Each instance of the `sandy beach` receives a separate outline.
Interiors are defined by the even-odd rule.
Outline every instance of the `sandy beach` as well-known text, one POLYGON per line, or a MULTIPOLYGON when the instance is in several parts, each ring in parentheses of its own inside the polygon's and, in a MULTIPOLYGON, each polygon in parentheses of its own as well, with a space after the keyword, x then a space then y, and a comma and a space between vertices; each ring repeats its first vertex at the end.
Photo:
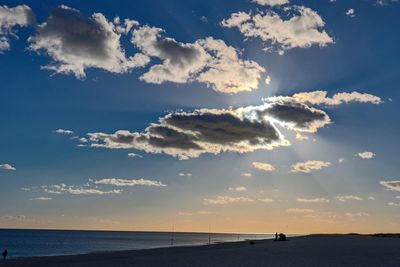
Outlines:
POLYGON ((257 240, 253 245, 248 242, 238 242, 191 247, 177 247, 130 251, 106 252, 69 256, 41 257, 17 259, 11 259, 4 262, 0 262, 0 266, 18 267, 39 266, 55 266, 59 267, 68 266, 78 267, 125 266, 142 266, 205 267, 211 266, 228 267, 242 267, 249 266, 254 267, 269 266, 273 267, 294 266, 300 267, 305 266, 331 267, 338 266, 366 266, 383 267, 400 266, 400 238, 363 236, 353 235, 310 235, 312 236, 295 237, 286 242, 275 242, 271 240, 257 240))

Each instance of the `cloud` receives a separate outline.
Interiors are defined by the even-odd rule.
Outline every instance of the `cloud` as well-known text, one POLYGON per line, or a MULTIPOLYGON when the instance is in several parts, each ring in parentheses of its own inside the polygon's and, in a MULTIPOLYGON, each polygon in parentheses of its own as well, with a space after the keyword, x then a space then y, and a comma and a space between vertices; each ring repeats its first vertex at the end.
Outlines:
POLYGON ((47 193, 52 194, 59 194, 84 195, 104 195, 115 194, 119 194, 123 191, 121 190, 115 190, 117 189, 105 191, 97 188, 92 188, 85 186, 78 186, 62 184, 58 184, 60 185, 44 185, 40 187, 47 193))
POLYGON ((135 153, 128 153, 128 157, 131 158, 142 158, 144 157, 140 155, 135 153))
POLYGON ((267 6, 272 6, 270 7, 278 6, 282 5, 289 4, 289 0, 253 0, 252 2, 256 3, 260 5, 267 6))
POLYGON ((244 177, 252 177, 252 174, 250 173, 241 173, 240 175, 244 177))
POLYGON ((303 209, 297 208, 290 208, 292 209, 287 209, 287 212, 294 213, 311 213, 316 212, 312 209, 308 209, 308 208, 303 209))
POLYGON ((191 216, 194 214, 190 212, 178 212, 178 215, 181 216, 191 216))
POLYGON ((400 180, 393 180, 391 181, 380 181, 380 184, 386 188, 388 190, 400 192, 400 180))
POLYGON ((279 146, 288 146, 288 142, 271 122, 264 118, 258 117, 253 119, 251 113, 257 112, 251 107, 248 109, 224 109, 220 110, 212 109, 201 109, 190 112, 172 112, 159 119, 159 124, 152 124, 143 132, 132 132, 120 130, 113 134, 99 133, 89 133, 89 138, 92 142, 91 147, 101 147, 118 149, 127 148, 133 148, 144 151, 148 153, 163 153, 185 159, 199 156, 204 153, 218 154, 222 152, 233 152, 246 153, 261 149, 269 150, 279 146))
POLYGON ((248 191, 246 187, 242 186, 238 186, 240 187, 233 187, 235 188, 231 187, 227 189, 230 191, 232 191, 243 192, 248 191))
POLYGON ((346 160, 343 158, 339 158, 338 161, 338 163, 342 163, 346 160))
POLYGON ((389 205, 387 206, 400 207, 400 203, 391 202, 387 203, 389 205))
POLYGON ((272 198, 262 198, 258 199, 258 201, 266 203, 270 203, 274 201, 273 200, 272 198))
POLYGON ((267 163, 257 162, 253 162, 252 165, 256 168, 260 170, 266 171, 267 172, 271 172, 275 170, 275 167, 272 165, 267 163))
POLYGON ((375 200, 375 197, 371 196, 370 197, 369 195, 368 200, 375 200))
POLYGON ((361 201, 364 199, 358 196, 350 195, 345 195, 343 196, 339 196, 335 197, 339 200, 337 201, 343 202, 347 202, 345 201, 352 200, 361 201))
POLYGON ((263 99, 264 103, 258 106, 234 107, 226 109, 211 109, 205 108, 192 111, 177 111, 168 113, 159 119, 157 123, 151 123, 143 132, 131 132, 127 130, 119 130, 114 133, 93 132, 88 134, 89 146, 93 147, 115 149, 135 149, 149 153, 162 153, 184 159, 195 158, 205 153, 214 154, 226 152, 249 153, 258 150, 271 150, 277 147, 288 146, 291 144, 277 128, 278 125, 292 131, 314 133, 332 122, 325 111, 300 103, 290 96, 279 96, 263 99))
POLYGON ((160 59, 162 62, 151 67, 148 72, 144 73, 139 79, 149 83, 160 84, 165 82, 184 83, 196 81, 205 83, 216 91, 224 93, 235 93, 257 89, 261 73, 265 72, 265 69, 255 62, 250 60, 244 60, 240 59, 235 48, 229 46, 222 40, 216 40, 211 37, 197 40, 193 43, 181 43, 172 38, 162 36, 164 30, 160 28, 152 27, 146 25, 134 30, 131 39, 133 44, 149 57, 160 59))
MULTIPOLYGON (((73 131, 65 129, 60 128, 56 130, 55 129, 55 133, 68 135, 72 135, 73 133, 73 131)), ((77 138, 79 138, 78 136, 77 138)))
POLYGON ((295 48, 307 48, 316 45, 323 47, 334 42, 333 40, 323 28, 326 24, 317 12, 309 8, 302 6, 294 6, 283 9, 288 13, 281 17, 279 14, 270 10, 264 11, 258 11, 253 15, 252 13, 240 12, 231 14, 231 17, 222 21, 221 25, 228 28, 237 27, 242 34, 247 38, 259 38, 265 42, 265 50, 269 51, 275 47, 282 54, 287 50, 295 48))
POLYGON ((179 176, 184 177, 184 176, 191 177, 192 175, 192 173, 178 173, 179 176))
POLYGON ((359 212, 355 213, 345 213, 345 216, 350 217, 361 217, 370 216, 370 214, 365 212, 359 212))
POLYGON ((11 171, 15 171, 16 169, 16 168, 9 164, 0 164, 0 169, 11 171))
POLYGON ((373 159, 371 158, 375 157, 376 154, 372 152, 366 151, 364 152, 360 152, 356 155, 359 155, 357 156, 363 159, 373 159))
POLYGON ((298 172, 309 173, 314 170, 318 170, 323 168, 325 167, 329 167, 331 163, 322 161, 312 160, 313 161, 300 162, 292 165, 292 169, 289 171, 293 173, 298 172))
POLYGON ((111 178, 103 178, 105 179, 93 180, 89 180, 91 181, 95 184, 110 185, 122 187, 123 186, 151 186, 159 187, 163 187, 167 186, 160 181, 151 180, 147 179, 131 179, 111 178))
POLYGON ((10 42, 9 37, 10 35, 18 38, 16 34, 16 27, 25 27, 33 24, 35 20, 35 16, 33 12, 29 6, 25 5, 19 5, 11 8, 5 5, 0 6, 0 54, 1 54, 10 49, 10 42))
POLYGON ((56 73, 68 74, 72 74, 81 79, 86 77, 85 70, 89 68, 97 68, 109 71, 115 73, 125 73, 134 68, 145 66, 149 61, 148 57, 140 53, 130 57, 126 56, 120 42, 121 33, 133 27, 137 22, 126 20, 123 26, 118 18, 114 22, 109 22, 103 14, 99 13, 95 13, 89 18, 84 17, 78 10, 63 5, 56 8, 45 22, 39 25, 37 34, 27 39, 30 42, 29 49, 38 53, 43 51, 54 60, 52 63, 43 67, 56 73))
POLYGON ((297 132, 295 138, 302 141, 310 139, 309 138, 309 137, 300 133, 297 132))
POLYGON ((326 203, 330 202, 329 199, 323 198, 297 198, 296 200, 297 202, 312 203, 326 203))
POLYGON ((39 201, 43 201, 52 200, 52 198, 48 197, 38 197, 34 198, 30 198, 29 200, 33 201, 38 200, 39 201))
POLYGON ((346 13, 347 16, 351 17, 355 17, 356 16, 355 11, 353 8, 350 8, 346 13))
POLYGON ((243 203, 254 202, 254 200, 250 198, 244 197, 238 197, 222 196, 218 196, 214 199, 204 199, 204 203, 207 204, 222 205, 234 203, 243 203))
POLYGON ((342 104, 355 103, 355 102, 364 103, 378 104, 382 104, 383 102, 381 98, 377 96, 365 93, 362 93, 354 91, 350 93, 346 92, 335 93, 332 97, 327 97, 327 91, 312 91, 310 92, 304 92, 293 94, 292 98, 298 102, 303 103, 309 105, 321 105, 334 106, 342 104))

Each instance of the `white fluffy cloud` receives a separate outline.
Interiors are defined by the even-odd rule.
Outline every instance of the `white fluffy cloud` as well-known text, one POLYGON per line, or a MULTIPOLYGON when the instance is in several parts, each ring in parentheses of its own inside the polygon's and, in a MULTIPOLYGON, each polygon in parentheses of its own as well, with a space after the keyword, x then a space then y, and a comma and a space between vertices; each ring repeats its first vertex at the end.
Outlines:
POLYGON ((355 102, 364 103, 379 104, 383 103, 382 99, 377 96, 365 93, 361 93, 354 91, 350 93, 346 92, 335 93, 332 97, 327 97, 327 91, 313 91, 311 92, 305 92, 297 93, 292 96, 296 101, 309 105, 326 105, 333 106, 337 105, 350 103, 355 102))
POLYGON ((239 58, 238 53, 235 48, 229 46, 222 40, 217 40, 210 37, 198 40, 193 43, 181 43, 172 38, 163 37, 164 30, 155 27, 143 26, 134 30, 132 36, 132 43, 148 56, 157 58, 161 60, 161 64, 154 65, 145 73, 139 78, 145 82, 159 84, 166 82, 183 83, 196 81, 205 83, 210 86, 216 91, 224 93, 236 93, 244 91, 250 91, 258 88, 259 80, 265 69, 255 62, 250 60, 243 60, 239 58))
POLYGON ((320 161, 316 160, 310 160, 312 161, 300 162, 293 164, 291 170, 289 171, 293 173, 298 172, 309 173, 314 170, 319 170, 323 168, 329 167, 331 163, 329 162, 320 161))
POLYGON ((353 8, 350 8, 346 13, 347 16, 351 17, 355 17, 356 16, 355 11, 353 8))
POLYGON ((204 203, 206 204, 223 205, 235 203, 243 203, 254 202, 254 200, 250 198, 244 197, 238 197, 222 196, 218 196, 214 199, 204 199, 204 203))
POLYGON ((163 187, 167 186, 160 181, 151 180, 147 179, 131 179, 111 178, 103 178, 105 179, 93 180, 92 180, 94 184, 109 185, 117 186, 121 187, 126 186, 151 186, 159 187, 163 187))
POLYGON ((11 7, 5 6, 0 6, 0 54, 5 51, 10 49, 10 44, 9 35, 17 37, 16 32, 16 27, 25 27, 33 23, 35 19, 35 16, 32 11, 30 7, 26 5, 19 5, 15 7, 9 8, 11 7))
POLYGON ((399 207, 400 207, 400 203, 390 202, 389 201, 388 206, 399 207))
POLYGON ((275 7, 273 6, 278 6, 282 5, 289 4, 289 0, 253 0, 253 2, 259 4, 259 5, 268 6, 275 7))
POLYGON ((247 188, 243 186, 238 186, 240 187, 231 187, 227 189, 230 191, 244 192, 247 191, 247 188))
POLYGON ((140 155, 135 153, 128 153, 128 157, 131 158, 142 158, 144 157, 140 155))
POLYGON ((325 198, 297 198, 296 200, 297 202, 312 203, 326 203, 330 202, 329 199, 325 198))
POLYGON ((342 196, 338 196, 336 197, 338 201, 343 202, 347 202, 345 201, 352 200, 361 201, 364 199, 358 196, 352 195, 344 195, 342 196))
POLYGON ((0 169, 12 171, 16 170, 16 168, 9 164, 0 164, 0 169))
POLYGON ((267 163, 257 162, 253 162, 252 165, 256 168, 260 170, 266 171, 267 172, 271 172, 275 170, 275 167, 272 165, 267 163))
POLYGON ((126 56, 120 42, 121 33, 129 29, 138 23, 126 20, 123 26, 117 18, 114 22, 108 21, 106 17, 100 13, 95 13, 89 18, 84 17, 78 10, 64 6, 59 6, 53 12, 49 18, 43 23, 39 25, 37 34, 29 38, 30 45, 29 49, 33 51, 39 52, 43 51, 53 59, 53 63, 43 67, 58 73, 69 74, 73 74, 78 78, 84 78, 86 75, 85 70, 89 68, 100 68, 115 73, 124 73, 134 68, 145 66, 149 62, 149 58, 142 54, 138 53, 130 57, 126 56))
POLYGON ((375 157, 376 154, 372 152, 366 151, 364 152, 360 152, 356 155, 359 155, 357 156, 363 159, 373 159, 371 158, 375 157))
POLYGON ((380 181, 380 184, 385 187, 385 188, 389 190, 394 191, 400 192, 400 180, 392 180, 390 181, 380 181))
POLYGON ((250 173, 241 173, 240 175, 244 177, 252 177, 252 174, 250 173))
POLYGON ((307 140, 310 138, 307 136, 297 132, 295 136, 296 139, 302 141, 307 140))
POLYGON ((275 46, 282 55, 284 50, 295 48, 307 48, 313 45, 325 46, 334 42, 333 40, 323 28, 326 24, 317 12, 309 8, 302 6, 285 7, 286 15, 282 16, 270 10, 264 11, 259 11, 254 15, 251 13, 241 12, 233 13, 230 18, 224 19, 221 23, 222 26, 231 28, 236 26, 242 34, 247 38, 259 38, 265 42, 266 50, 270 50, 275 46))

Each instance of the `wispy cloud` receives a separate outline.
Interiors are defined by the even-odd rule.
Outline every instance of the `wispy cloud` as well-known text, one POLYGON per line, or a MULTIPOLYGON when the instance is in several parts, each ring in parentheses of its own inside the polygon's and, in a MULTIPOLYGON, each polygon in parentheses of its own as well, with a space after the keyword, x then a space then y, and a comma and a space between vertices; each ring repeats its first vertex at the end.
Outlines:
MULTIPOLYGON (((74 132, 71 130, 60 128, 58 130, 57 128, 54 132, 59 134, 72 135, 74 132)), ((73 139, 75 139, 74 137, 73 139)))
POLYGON ((275 170, 275 167, 272 165, 267 163, 257 162, 253 162, 252 165, 256 168, 260 170, 266 171, 267 172, 271 172, 275 170))
POLYGON ((400 207, 400 203, 390 202, 389 201, 388 206, 399 207, 400 207))
POLYGON ((309 173, 314 170, 319 170, 323 168, 329 167, 331 163, 329 162, 314 160, 310 160, 312 161, 300 162, 292 165, 292 167, 290 171, 292 173, 301 172, 305 173, 309 173))
POLYGON ((181 172, 183 173, 178 173, 179 176, 184 177, 191 177, 192 175, 192 173, 185 173, 181 172))
POLYGON ((15 171, 16 169, 16 168, 9 164, 0 164, 0 169, 11 171, 15 171))
POLYGON ((271 198, 259 198, 258 201, 266 203, 272 203, 274 200, 271 198))
POLYGON ((240 175, 244 177, 252 177, 252 174, 250 173, 241 173, 240 175))
POLYGON ((214 199, 204 199, 204 203, 206 204, 223 205, 235 203, 243 203, 254 202, 255 200, 245 197, 238 197, 222 196, 218 196, 214 199))
POLYGON ((375 153, 367 151, 363 152, 360 152, 356 155, 359 155, 357 156, 363 159, 371 159, 375 157, 376 155, 375 153))
POLYGON ((39 201, 44 201, 51 200, 54 198, 48 197, 37 197, 33 198, 28 199, 32 201, 38 200, 39 201))
POLYGON ((104 179, 95 180, 91 180, 89 181, 93 181, 94 184, 109 185, 117 186, 121 187, 126 186, 150 186, 161 187, 165 187, 166 185, 160 181, 145 179, 142 178, 138 179, 131 179, 111 178, 102 178, 104 179))
POLYGON ((306 208, 291 208, 286 210, 288 211, 286 212, 293 213, 312 213, 316 212, 312 209, 306 208))
POLYGON ((344 195, 342 196, 338 196, 336 197, 338 201, 343 202, 347 202, 345 201, 351 200, 362 201, 363 199, 363 198, 358 196, 352 195, 344 195))
POLYGON ((297 198, 296 200, 297 202, 312 203, 326 203, 330 202, 329 199, 325 198, 297 198))
POLYGON ((386 188, 388 190, 400 192, 400 180, 393 180, 391 181, 380 181, 380 184, 386 188))
POLYGON ((104 190, 97 188, 92 188, 85 186, 78 186, 62 184, 58 184, 60 185, 44 185, 40 187, 47 193, 52 194, 56 194, 61 195, 61 194, 82 195, 102 195, 119 194, 123 191, 118 189, 108 190, 104 190))
POLYGON ((289 3, 289 0, 253 0, 251 1, 260 5, 266 6, 270 6, 272 7, 277 6, 284 5, 289 3))
POLYGON ((135 153, 128 153, 128 157, 131 158, 142 158, 144 157, 140 155, 135 153))
POLYGON ((247 188, 243 186, 238 186, 240 187, 229 187, 228 190, 231 191, 243 192, 248 191, 247 188))
POLYGON ((310 92, 305 92, 297 93, 292 96, 296 101, 310 105, 320 105, 335 106, 343 104, 354 103, 358 102, 361 103, 382 104, 383 102, 381 98, 372 94, 362 93, 355 91, 349 93, 347 92, 340 92, 335 94, 331 97, 327 97, 327 91, 312 91, 310 92))

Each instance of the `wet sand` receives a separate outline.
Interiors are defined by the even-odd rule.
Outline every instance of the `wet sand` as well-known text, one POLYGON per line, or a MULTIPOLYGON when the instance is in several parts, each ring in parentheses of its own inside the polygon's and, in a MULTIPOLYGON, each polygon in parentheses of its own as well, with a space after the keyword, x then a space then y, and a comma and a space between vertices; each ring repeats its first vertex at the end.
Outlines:
POLYGON ((295 237, 285 242, 275 242, 271 240, 258 240, 252 245, 248 242, 239 242, 189 247, 177 247, 130 251, 106 252, 69 256, 39 257, 32 258, 12 259, 0 263, 0 266, 19 267, 39 266, 44 267, 50 266, 59 267, 99 267, 108 266, 117 267, 121 266, 150 267, 245 267, 285 267, 290 266, 303 267, 334 267, 339 266, 400 267, 400 238, 390 237, 380 237, 349 235, 309 235, 311 236, 295 237))

